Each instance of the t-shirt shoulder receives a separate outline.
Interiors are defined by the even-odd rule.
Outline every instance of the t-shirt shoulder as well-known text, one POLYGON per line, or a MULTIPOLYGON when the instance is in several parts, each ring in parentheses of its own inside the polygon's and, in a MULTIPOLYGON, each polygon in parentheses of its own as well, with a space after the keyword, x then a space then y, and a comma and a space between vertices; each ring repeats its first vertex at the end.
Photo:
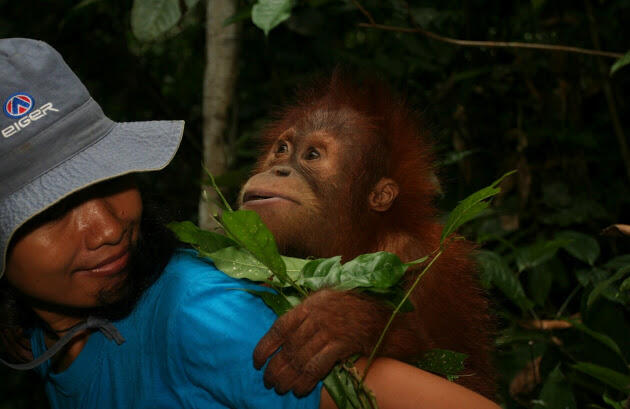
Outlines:
POLYGON ((166 268, 160 284, 164 287, 160 298, 170 305, 168 313, 164 318, 168 349, 165 354, 175 377, 188 382, 198 388, 200 393, 208 393, 227 407, 251 408, 260 407, 295 408, 318 408, 320 387, 306 398, 298 399, 291 394, 279 395, 263 386, 263 372, 254 369, 252 355, 256 344, 268 330, 277 317, 258 297, 243 290, 249 289, 269 290, 246 280, 236 280, 217 270, 210 261, 197 257, 194 251, 178 251, 166 268))

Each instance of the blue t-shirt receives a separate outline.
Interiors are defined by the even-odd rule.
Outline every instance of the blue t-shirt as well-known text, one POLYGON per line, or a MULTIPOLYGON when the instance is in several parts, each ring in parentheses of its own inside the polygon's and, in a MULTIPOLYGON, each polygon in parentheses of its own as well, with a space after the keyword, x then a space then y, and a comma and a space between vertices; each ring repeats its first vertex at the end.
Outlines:
MULTIPOLYGON (((298 399, 291 393, 279 395, 263 386, 263 372, 254 369, 252 354, 255 346, 277 317, 259 298, 239 289, 245 288, 262 289, 253 283, 232 279, 215 268, 211 262, 197 257, 193 251, 177 251, 161 276, 145 293, 132 313, 124 319, 114 323, 127 342, 119 346, 108 340, 99 332, 93 333, 78 356, 68 369, 60 373, 51 373, 49 361, 38 369, 46 383, 46 391, 52 408, 118 409, 203 408, 318 408, 322 383, 307 397, 298 399)), ((35 331, 32 341, 34 355, 39 356, 44 350, 43 332, 35 331)))

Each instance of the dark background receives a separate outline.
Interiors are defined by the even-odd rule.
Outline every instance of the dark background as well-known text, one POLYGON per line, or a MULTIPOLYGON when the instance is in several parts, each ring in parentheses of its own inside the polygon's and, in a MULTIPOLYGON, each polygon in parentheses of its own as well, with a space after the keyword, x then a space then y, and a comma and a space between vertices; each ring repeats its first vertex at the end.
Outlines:
MULTIPOLYGON (((464 228, 467 237, 484 243, 483 248, 499 256, 532 305, 521 309, 515 295, 485 273, 501 328, 497 341, 497 359, 501 374, 501 398, 509 408, 541 407, 535 400, 546 400, 547 407, 616 408, 615 403, 625 400, 629 393, 600 377, 576 369, 577 362, 590 362, 630 377, 630 331, 627 289, 619 287, 627 275, 606 285, 598 299, 587 305, 593 290, 628 264, 629 238, 600 236, 600 230, 613 223, 630 223, 629 164, 624 160, 619 138, 628 142, 630 110, 630 67, 623 68, 611 77, 607 73, 614 59, 559 52, 453 46, 423 36, 356 27, 367 20, 350 1, 299 1, 290 20, 274 29, 267 38, 250 20, 243 20, 238 75, 229 133, 236 135, 229 172, 219 180, 232 196, 245 177, 256 154, 255 136, 277 107, 290 100, 296 86, 339 65, 379 75, 412 104, 430 126, 441 165, 439 174, 444 192, 438 205, 446 212, 467 195, 488 184, 509 170, 518 169, 488 212, 464 228), (576 329, 544 331, 527 328, 528 320, 579 317, 591 330, 609 337, 620 349, 623 358, 598 338, 576 329), (559 232, 581 232, 584 242, 577 255, 554 243, 559 232), (516 388, 521 370, 537 361, 540 373, 516 388), (609 85, 623 135, 616 134, 605 89, 609 85), (593 240, 600 249, 595 261, 586 262, 584 254, 593 252, 593 240)), ((0 1, 0 37, 29 37, 49 41, 64 57, 113 120, 186 119, 185 141, 172 165, 161 173, 143 177, 143 184, 177 212, 177 218, 196 220, 201 172, 201 89, 205 60, 203 3, 191 9, 173 33, 153 43, 142 43, 133 37, 130 26, 131 0, 90 0, 0 1)), ((495 1, 490 0, 438 1, 366 1, 362 3, 379 23, 408 27, 416 25, 443 35, 473 40, 537 42, 594 48, 593 37, 598 36, 602 49, 624 53, 630 49, 630 1, 569 0, 495 1)), ((0 368, 0 409, 46 407, 36 378, 0 368)), ((240 1, 245 10, 252 2, 240 1)))

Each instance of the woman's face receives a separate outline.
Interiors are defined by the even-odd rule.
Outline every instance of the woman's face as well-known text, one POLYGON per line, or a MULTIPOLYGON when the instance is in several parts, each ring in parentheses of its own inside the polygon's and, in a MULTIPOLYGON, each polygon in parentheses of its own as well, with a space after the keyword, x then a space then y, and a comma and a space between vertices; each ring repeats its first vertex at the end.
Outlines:
POLYGON ((76 193, 36 218, 18 232, 9 254, 6 272, 7 278, 12 285, 34 301, 61 307, 88 308, 100 306, 99 293, 112 289, 126 278, 131 247, 138 238, 142 209, 141 197, 131 177, 122 177, 109 181, 100 183, 76 193))

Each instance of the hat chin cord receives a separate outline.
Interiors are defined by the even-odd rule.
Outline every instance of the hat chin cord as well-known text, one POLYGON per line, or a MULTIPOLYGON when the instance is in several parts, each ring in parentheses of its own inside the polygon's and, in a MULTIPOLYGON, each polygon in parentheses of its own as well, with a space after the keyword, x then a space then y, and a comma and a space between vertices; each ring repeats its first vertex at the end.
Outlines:
POLYGON ((30 362, 22 364, 16 364, 10 363, 0 358, 0 363, 17 370, 30 370, 39 366, 54 356, 78 334, 89 329, 98 329, 108 340, 116 342, 117 346, 123 344, 125 340, 116 327, 110 321, 106 319, 89 316, 85 321, 81 322, 70 328, 68 332, 65 334, 39 357, 30 362))

